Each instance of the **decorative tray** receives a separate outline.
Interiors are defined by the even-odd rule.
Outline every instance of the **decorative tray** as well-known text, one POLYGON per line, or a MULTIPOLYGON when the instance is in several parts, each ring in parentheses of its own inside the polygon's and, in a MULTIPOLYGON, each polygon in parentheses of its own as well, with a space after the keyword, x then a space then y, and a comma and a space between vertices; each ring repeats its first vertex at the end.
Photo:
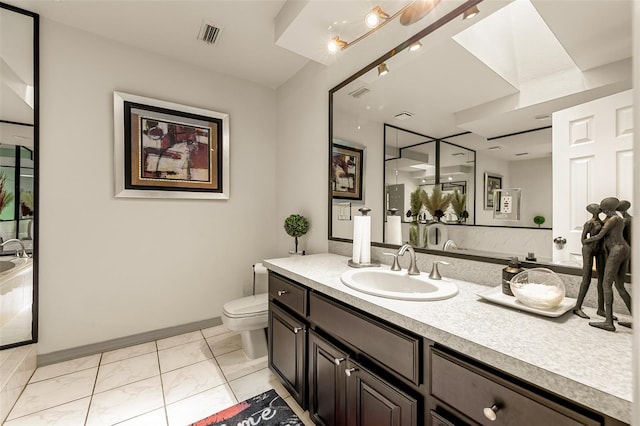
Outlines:
POLYGON ((558 307, 551 309, 541 309, 527 306, 518 301, 515 297, 502 293, 502 285, 497 286, 475 293, 480 297, 489 301, 516 309, 541 315, 549 317, 559 317, 574 307, 577 299, 565 297, 558 307))

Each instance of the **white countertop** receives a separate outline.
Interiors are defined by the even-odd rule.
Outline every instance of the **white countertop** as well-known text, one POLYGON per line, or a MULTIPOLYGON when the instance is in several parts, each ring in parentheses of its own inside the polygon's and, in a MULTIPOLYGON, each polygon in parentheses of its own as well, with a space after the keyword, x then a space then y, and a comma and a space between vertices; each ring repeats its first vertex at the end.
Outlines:
MULTIPOLYGON (((632 330, 616 325, 617 332, 609 332, 589 326, 588 321, 569 313, 557 318, 543 317, 487 302, 475 294, 488 287, 468 282, 459 282, 459 294, 451 299, 439 301, 407 301, 387 299, 362 293, 345 286, 340 280, 341 273, 352 269, 347 266, 347 257, 331 254, 319 254, 266 260, 262 263, 269 269, 318 291, 469 356, 540 387, 627 423, 631 423, 632 399, 632 330)), ((585 312, 598 321, 594 309, 584 308, 585 312)))

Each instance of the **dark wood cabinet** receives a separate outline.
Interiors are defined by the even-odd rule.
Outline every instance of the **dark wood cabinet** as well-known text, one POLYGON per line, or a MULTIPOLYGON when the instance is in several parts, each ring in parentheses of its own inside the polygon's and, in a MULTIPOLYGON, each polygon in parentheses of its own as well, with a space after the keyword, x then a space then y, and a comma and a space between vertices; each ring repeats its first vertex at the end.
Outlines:
POLYGON ((351 426, 414 426, 419 424, 418 417, 418 400, 414 398, 352 361, 348 361, 345 371, 347 387, 347 424, 351 426))
POLYGON ((306 407, 306 338, 307 324, 288 313, 271 302, 269 312, 269 367, 281 380, 284 385, 301 407, 306 407))
POLYGON ((302 408, 308 408, 313 423, 324 426, 467 426, 489 425, 548 426, 622 426, 622 423, 539 388, 478 361, 327 296, 274 273, 269 274, 269 366, 302 408))
POLYGON ((346 421, 346 397, 345 370, 347 354, 320 336, 312 329, 309 334, 309 412, 311 417, 316 424, 326 426, 344 426, 346 421))

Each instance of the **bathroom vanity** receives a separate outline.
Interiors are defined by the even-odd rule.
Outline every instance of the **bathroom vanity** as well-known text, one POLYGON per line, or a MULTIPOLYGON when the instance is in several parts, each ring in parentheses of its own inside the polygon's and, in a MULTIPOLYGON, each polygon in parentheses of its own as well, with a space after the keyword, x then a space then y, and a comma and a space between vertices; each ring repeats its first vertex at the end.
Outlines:
POLYGON ((623 425, 631 422, 632 371, 631 364, 632 332, 620 326, 617 333, 606 333, 588 326, 586 321, 570 314, 557 318, 541 317, 485 302, 475 294, 487 287, 471 283, 459 283, 459 295, 447 300, 421 302, 386 299, 361 293, 342 284, 339 277, 349 269, 346 258, 331 253, 266 260, 264 264, 269 270, 269 366, 301 406, 308 410, 315 423, 321 425, 505 425, 623 425))

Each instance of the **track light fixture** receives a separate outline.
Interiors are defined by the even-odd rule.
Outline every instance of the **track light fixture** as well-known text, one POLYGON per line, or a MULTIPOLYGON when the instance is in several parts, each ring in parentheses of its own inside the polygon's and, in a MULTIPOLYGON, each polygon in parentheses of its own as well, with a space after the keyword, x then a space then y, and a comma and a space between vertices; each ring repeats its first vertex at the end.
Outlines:
POLYGON ((392 15, 387 14, 380 6, 376 6, 365 16, 365 23, 370 30, 352 41, 346 42, 337 36, 332 38, 327 45, 328 51, 333 54, 339 50, 343 50, 363 39, 393 20, 399 17, 402 25, 410 25, 421 19, 433 9, 441 0, 412 0, 392 15))
POLYGON ((383 11, 380 6, 376 6, 365 16, 365 23, 368 28, 375 28, 379 26, 381 22, 388 20, 390 17, 390 15, 383 11))
POLYGON ((463 14, 463 18, 462 19, 464 20, 472 18, 478 14, 480 12, 479 11, 478 7, 474 5, 470 8, 466 10, 463 14))
POLYGON ((389 71, 388 67, 387 67, 386 63, 382 62, 384 63, 379 64, 377 68, 379 77, 380 76, 383 76, 387 74, 389 71))
POLYGON ((327 46, 328 51, 333 54, 340 50, 344 49, 347 45, 347 42, 343 41, 338 36, 332 38, 329 42, 327 46))
POLYGON ((422 43, 418 40, 411 44, 408 48, 409 51, 412 52, 417 50, 421 48, 422 47, 422 43))

